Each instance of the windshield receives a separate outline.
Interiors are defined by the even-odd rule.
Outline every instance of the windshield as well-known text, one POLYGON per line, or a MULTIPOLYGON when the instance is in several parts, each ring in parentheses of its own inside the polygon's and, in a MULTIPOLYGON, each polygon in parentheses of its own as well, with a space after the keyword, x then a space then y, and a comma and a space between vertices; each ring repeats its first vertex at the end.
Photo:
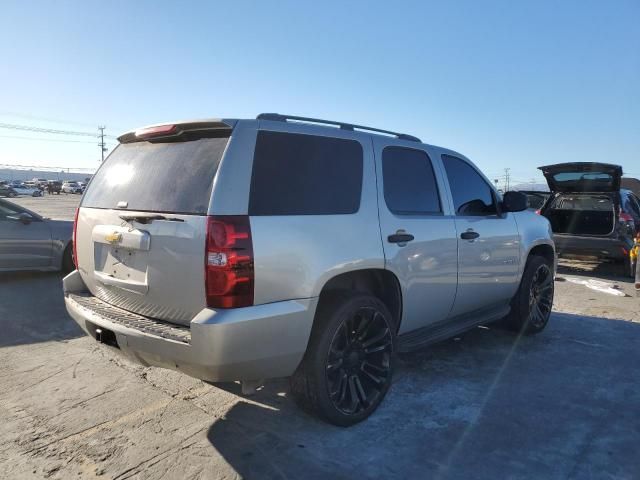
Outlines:
POLYGON ((203 138, 196 140, 181 142, 161 143, 139 142, 119 145, 109 157, 95 175, 86 191, 81 206, 87 207, 111 209, 115 208, 159 212, 199 214, 203 215, 207 213, 214 177, 229 138, 203 138))

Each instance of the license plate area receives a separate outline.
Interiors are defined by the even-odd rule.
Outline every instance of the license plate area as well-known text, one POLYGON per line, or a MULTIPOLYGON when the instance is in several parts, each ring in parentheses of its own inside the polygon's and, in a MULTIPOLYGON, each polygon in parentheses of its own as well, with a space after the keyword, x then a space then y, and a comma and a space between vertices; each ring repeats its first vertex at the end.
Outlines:
POLYGON ((96 243, 94 246, 94 260, 95 270, 115 279, 140 284, 147 284, 148 251, 142 251, 118 246, 96 243))

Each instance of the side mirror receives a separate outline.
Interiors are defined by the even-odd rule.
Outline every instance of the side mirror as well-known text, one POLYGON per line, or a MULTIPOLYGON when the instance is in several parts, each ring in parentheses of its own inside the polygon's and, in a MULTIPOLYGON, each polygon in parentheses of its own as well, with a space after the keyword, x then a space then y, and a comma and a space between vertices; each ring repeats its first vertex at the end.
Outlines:
POLYGON ((527 196, 521 192, 513 191, 507 191, 503 196, 502 206, 502 210, 506 212, 518 212, 523 211, 527 209, 527 196))
POLYGON ((31 223, 33 219, 33 217, 29 214, 25 212, 23 212, 18 215, 12 216, 11 216, 6 217, 11 220, 18 221, 25 225, 27 225, 31 223))

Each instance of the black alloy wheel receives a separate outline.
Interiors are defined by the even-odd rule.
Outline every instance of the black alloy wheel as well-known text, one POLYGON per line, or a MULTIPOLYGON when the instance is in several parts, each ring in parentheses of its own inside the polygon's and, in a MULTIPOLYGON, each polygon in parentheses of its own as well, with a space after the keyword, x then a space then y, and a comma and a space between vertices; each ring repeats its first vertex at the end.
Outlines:
POLYGON ((326 373, 329 396, 335 408, 345 415, 353 415, 364 411, 377 404, 379 399, 386 391, 391 380, 391 356, 393 352, 393 339, 391 329, 382 313, 371 307, 361 307, 348 318, 344 320, 335 333, 331 342, 326 362, 326 373))
POLYGON ((336 290, 321 297, 316 313, 310 339, 303 359, 290 379, 291 394, 298 404, 306 411, 332 424, 345 427, 353 425, 365 419, 377 409, 391 386, 395 359, 394 349, 397 327, 386 305, 374 295, 346 290, 336 290))
POLYGON ((534 330, 543 329, 548 320, 552 308, 554 288, 554 284, 553 273, 547 264, 541 264, 536 270, 532 279, 529 295, 529 315, 528 322, 534 330))

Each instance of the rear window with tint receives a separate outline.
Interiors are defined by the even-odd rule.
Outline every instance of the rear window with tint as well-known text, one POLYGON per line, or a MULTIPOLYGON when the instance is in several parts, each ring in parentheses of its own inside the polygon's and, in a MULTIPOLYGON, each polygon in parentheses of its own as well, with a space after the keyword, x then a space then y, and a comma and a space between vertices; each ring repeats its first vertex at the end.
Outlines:
POLYGON ((383 182, 383 190, 386 203, 390 211, 399 215, 425 215, 441 213, 441 208, 438 190, 432 164, 427 154, 423 151, 401 147, 385 147, 382 154, 383 182))
POLYGON ((320 136, 264 131, 259 131, 257 138, 253 164, 249 210, 249 215, 301 215, 350 214, 358 212, 362 188, 363 162, 363 149, 358 141, 320 136))
POLYGON ((118 146, 93 177, 80 205, 86 207, 116 209, 119 202, 127 202, 127 210, 196 214, 203 215, 207 213, 214 177, 229 138, 205 138, 182 142, 160 143, 138 142, 118 146))

